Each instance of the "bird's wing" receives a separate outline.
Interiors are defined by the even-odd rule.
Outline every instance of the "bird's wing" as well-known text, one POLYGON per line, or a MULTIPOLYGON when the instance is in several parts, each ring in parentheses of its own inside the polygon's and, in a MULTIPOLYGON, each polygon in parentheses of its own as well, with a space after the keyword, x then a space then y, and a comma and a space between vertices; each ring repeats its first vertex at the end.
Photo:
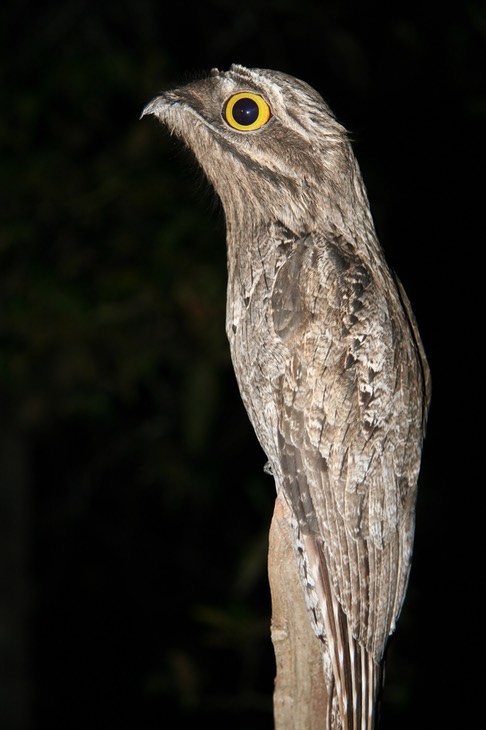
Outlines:
POLYGON ((419 467, 423 416, 423 381, 420 357, 408 318, 385 263, 373 270, 352 244, 336 234, 327 238, 310 236, 296 241, 277 274, 272 296, 274 329, 289 350, 285 370, 276 386, 279 403, 279 455, 283 472, 283 491, 293 510, 322 602, 322 612, 328 638, 334 645, 335 681, 348 686, 348 699, 360 673, 370 674, 364 665, 370 661, 379 662, 401 606, 408 578, 413 538, 415 490, 419 467))

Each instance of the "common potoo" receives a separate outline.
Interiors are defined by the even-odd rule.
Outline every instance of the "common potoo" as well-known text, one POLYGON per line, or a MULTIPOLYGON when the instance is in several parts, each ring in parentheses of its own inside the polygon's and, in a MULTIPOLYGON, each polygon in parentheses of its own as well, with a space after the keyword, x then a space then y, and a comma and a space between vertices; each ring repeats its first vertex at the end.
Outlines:
POLYGON ((416 490, 429 395, 429 371, 411 308, 402 286, 388 266, 378 242, 363 182, 347 134, 318 93, 305 83, 283 73, 233 65, 225 72, 214 69, 208 77, 162 94, 145 107, 143 114, 153 114, 190 147, 222 201, 226 219, 228 264, 227 329, 232 359, 242 398, 275 480, 277 490, 285 496, 293 516, 296 550, 310 617, 322 644, 326 681, 335 706, 333 728, 371 730, 375 721, 375 703, 385 645, 401 609, 410 570, 414 527, 416 490))

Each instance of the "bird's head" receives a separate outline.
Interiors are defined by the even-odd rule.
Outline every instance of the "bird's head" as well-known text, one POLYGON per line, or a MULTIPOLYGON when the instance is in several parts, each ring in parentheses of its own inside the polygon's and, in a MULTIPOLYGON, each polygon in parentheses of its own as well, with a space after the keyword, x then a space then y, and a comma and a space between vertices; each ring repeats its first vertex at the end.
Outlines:
POLYGON ((144 109, 142 115, 153 114, 184 142, 193 152, 220 197, 228 219, 247 224, 249 215, 258 223, 259 218, 280 220, 292 229, 302 231, 312 228, 318 219, 349 204, 355 169, 355 161, 345 132, 319 94, 305 83, 283 73, 233 65, 225 73, 214 68, 208 77, 163 93, 152 100, 144 109))

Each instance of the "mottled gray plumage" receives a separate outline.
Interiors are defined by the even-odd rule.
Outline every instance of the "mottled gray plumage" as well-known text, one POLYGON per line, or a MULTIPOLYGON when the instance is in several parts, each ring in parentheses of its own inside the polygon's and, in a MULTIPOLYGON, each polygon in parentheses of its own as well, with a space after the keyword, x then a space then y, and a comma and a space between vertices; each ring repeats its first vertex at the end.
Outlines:
POLYGON ((329 708, 331 728, 370 730, 374 723, 374 707, 384 649, 403 603, 411 563, 416 489, 429 394, 429 375, 424 353, 407 297, 386 263, 377 238, 360 172, 345 131, 321 98, 310 86, 285 74, 233 65, 226 73, 214 69, 209 77, 157 96, 143 111, 154 114, 190 147, 222 200, 226 218, 228 261, 227 330, 234 367, 243 400, 280 492, 284 494, 294 517, 297 555, 309 610, 316 633, 322 639, 325 673, 334 704, 329 708), (261 97, 269 108, 269 116, 260 127, 234 127, 228 120, 227 104, 239 93, 261 97))

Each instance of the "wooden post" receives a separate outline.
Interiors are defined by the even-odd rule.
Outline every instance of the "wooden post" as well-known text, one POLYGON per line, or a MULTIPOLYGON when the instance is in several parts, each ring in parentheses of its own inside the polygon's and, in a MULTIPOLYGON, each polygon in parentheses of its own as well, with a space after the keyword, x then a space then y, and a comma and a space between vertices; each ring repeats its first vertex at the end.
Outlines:
POLYGON ((274 710, 275 730, 327 730, 327 714, 328 697, 324 676, 320 643, 311 627, 297 566, 293 533, 290 523, 290 511, 283 498, 277 497, 270 531, 268 568, 272 602, 272 616, 271 635, 275 653, 277 670, 274 695, 274 710))

